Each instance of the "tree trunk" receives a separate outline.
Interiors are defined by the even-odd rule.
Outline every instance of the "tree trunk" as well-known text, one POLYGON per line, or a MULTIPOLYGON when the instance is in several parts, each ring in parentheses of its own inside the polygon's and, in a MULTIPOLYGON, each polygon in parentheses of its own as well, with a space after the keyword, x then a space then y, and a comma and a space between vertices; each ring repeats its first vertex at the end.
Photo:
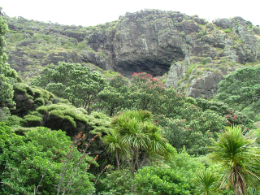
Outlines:
POLYGON ((118 171, 120 166, 119 165, 119 162, 120 164, 118 154, 116 150, 116 155, 117 165, 117 169, 118 171))
MULTIPOLYGON (((135 172, 134 165, 132 159, 129 159, 127 156, 127 160, 131 173, 131 178, 133 182, 135 177, 134 172, 135 172), (132 160, 132 165, 131 163, 132 160)), ((135 186, 133 183, 131 187, 131 191, 133 194, 135 190, 135 186)))

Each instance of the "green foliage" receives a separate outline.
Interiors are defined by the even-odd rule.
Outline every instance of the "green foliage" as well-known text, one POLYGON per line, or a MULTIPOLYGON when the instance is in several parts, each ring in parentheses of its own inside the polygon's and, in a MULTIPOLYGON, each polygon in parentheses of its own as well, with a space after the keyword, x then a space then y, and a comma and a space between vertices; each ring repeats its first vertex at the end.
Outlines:
POLYGON ((29 114, 24 117, 25 123, 25 125, 30 127, 35 126, 42 126, 42 116, 32 115, 34 114, 29 114))
POLYGON ((233 125, 243 125, 250 129, 254 128, 253 121, 248 118, 245 114, 238 112, 231 108, 226 104, 221 102, 212 101, 208 101, 204 99, 200 98, 196 99, 197 104, 201 109, 202 107, 202 111, 211 110, 217 113, 222 116, 226 116, 224 117, 228 120, 228 124, 226 124, 230 126, 233 125))
POLYGON ((185 74, 185 77, 179 80, 178 82, 178 86, 184 81, 189 79, 190 75, 194 69, 195 67, 194 63, 193 65, 192 63, 185 74))
POLYGON ((196 65, 192 64, 187 71, 185 75, 186 80, 187 79, 193 70, 195 66, 196 65))
POLYGON ((237 113, 230 113, 234 110, 230 110, 228 106, 217 103, 212 103, 206 100, 200 99, 196 100, 190 97, 186 97, 181 94, 176 92, 174 88, 164 88, 162 82, 152 77, 152 75, 145 73, 134 73, 131 81, 129 84, 122 76, 117 76, 109 81, 109 86, 104 90, 100 92, 98 96, 101 100, 98 107, 101 108, 110 115, 114 115, 121 110, 126 109, 146 109, 152 112, 157 117, 153 120, 160 125, 164 131, 165 136, 178 151, 182 150, 184 144, 185 145, 189 153, 198 155, 206 153, 206 145, 210 143, 210 138, 216 138, 215 132, 218 132, 227 125, 232 124, 244 124, 248 127, 251 127, 252 121, 248 120, 245 116, 237 113), (235 120, 237 116, 239 120, 235 120))
POLYGON ((61 189, 65 190, 69 188, 73 191, 82 194, 90 193, 94 188, 90 180, 93 176, 85 171, 86 168, 90 159, 85 155, 80 154, 74 146, 70 138, 66 136, 64 132, 60 131, 51 131, 46 128, 39 128, 33 131, 29 131, 25 136, 21 136, 14 134, 11 128, 2 123, 0 124, 0 155, 2 160, 0 165, 1 174, 0 178, 3 183, 1 187, 0 192, 6 194, 31 194, 37 185, 39 188, 39 192, 46 194, 56 194, 57 187, 62 178, 61 189), (79 162, 79 166, 75 164, 79 162))
POLYGON ((213 194, 216 190, 216 184, 218 179, 211 170, 205 169, 207 170, 202 170, 198 175, 196 179, 196 184, 198 184, 201 192, 203 192, 203 194, 208 195, 213 194))
POLYGON ((172 160, 167 163, 163 165, 157 166, 148 166, 141 168, 135 178, 136 186, 136 191, 140 194, 195 194, 195 190, 196 186, 195 179, 201 169, 204 169, 204 165, 196 159, 191 157, 184 149, 182 152, 177 154, 172 160))
POLYGON ((129 97, 129 108, 131 109, 135 108, 145 110, 149 110, 153 112, 153 113, 157 111, 154 110, 159 108, 156 106, 162 102, 160 101, 156 102, 160 97, 160 93, 162 93, 163 89, 163 84, 159 79, 153 78, 153 76, 144 72, 140 73, 133 73, 132 78, 131 85, 129 97))
POLYGON ((15 115, 11 115, 11 117, 10 115, 6 121, 5 121, 8 126, 22 126, 24 123, 25 122, 24 119, 15 115))
POLYGON ((39 87, 34 86, 30 86, 24 83, 17 83, 15 84, 14 85, 14 89, 16 93, 16 94, 20 94, 24 99, 17 99, 15 100, 19 102, 19 104, 17 108, 18 110, 23 109, 24 109, 26 114, 27 113, 31 110, 30 109, 32 110, 40 106, 46 105, 47 104, 51 104, 53 100, 58 101, 60 101, 60 99, 50 92, 39 87), (28 104, 32 106, 27 106, 28 104))
POLYGON ((76 123, 74 119, 77 119, 82 121, 87 122, 82 113, 78 112, 69 105, 63 104, 55 104, 47 106, 42 106, 37 109, 37 111, 41 113, 48 112, 49 117, 51 117, 53 115, 58 117, 62 119, 65 119, 70 122, 70 123, 72 127, 76 127, 76 123))
POLYGON ((208 63, 212 62, 212 58, 211 57, 207 57, 202 60, 202 64, 204 65, 208 63))
POLYGON ((170 144, 175 147, 179 151, 183 150, 182 149, 184 145, 190 154, 194 154, 198 155, 205 154, 207 151, 206 147, 210 142, 210 138, 216 138, 216 132, 224 128, 228 121, 225 118, 210 110, 203 112, 197 107, 186 104, 183 109, 182 114, 182 118, 170 118, 163 116, 165 115, 160 115, 155 118, 156 123, 163 127, 165 137, 168 139, 170 144), (184 115, 184 111, 190 112, 190 115, 184 115), (191 109, 193 106, 193 110, 191 109))
MULTIPOLYGON (((77 162, 72 159, 80 158, 80 154, 63 149, 73 145, 67 143, 63 145, 66 140, 64 133, 60 134, 41 128, 28 128, 34 126, 47 126, 53 129, 62 129, 69 135, 74 136, 78 131, 86 133, 88 142, 95 135, 93 139, 97 138, 97 143, 90 143, 93 147, 89 153, 98 154, 104 164, 115 159, 116 171, 110 171, 99 179, 98 187, 101 194, 131 194, 136 186, 135 192, 141 194, 196 194, 197 183, 195 177, 200 178, 200 185, 207 184, 210 190, 211 170, 221 173, 221 168, 213 166, 205 172, 200 172, 206 168, 199 160, 188 155, 203 155, 207 153, 206 146, 212 143, 219 133, 227 125, 242 124, 249 128, 253 128, 252 122, 243 114, 236 111, 221 103, 186 97, 178 92, 173 88, 165 88, 163 82, 146 73, 133 73, 131 81, 112 71, 102 71, 103 75, 109 78, 108 85, 101 75, 82 65, 62 62, 57 65, 49 65, 44 68, 41 75, 31 83, 45 89, 16 82, 17 75, 6 62, 7 56, 3 52, 3 35, 7 29, 7 25, 1 19, 0 28, 1 32, 0 59, 0 119, 6 122, 13 130, 2 124, 1 129, 1 141, 0 154, 4 161, 0 161, 2 190, 6 190, 9 194, 20 193, 29 194, 41 182, 40 192, 47 194, 55 193, 58 183, 62 181, 59 189, 65 189, 66 182, 70 186, 70 181, 76 169, 80 170, 78 175, 81 179, 74 178, 73 182, 72 191, 76 190, 76 186, 83 194, 93 193, 94 187, 90 181, 91 175, 84 173, 85 167, 76 168, 77 162), (17 104, 17 109, 11 113, 19 113, 23 118, 14 115, 10 116, 7 107, 14 105, 12 101, 14 89, 23 104, 17 104), (114 117, 111 130, 110 118, 104 114, 99 112, 89 113, 95 109, 114 117), (180 152, 184 147, 188 150, 172 157, 176 152, 172 145, 180 152), (58 99, 55 95, 68 99, 74 105, 81 108, 76 108, 64 99, 58 99), (110 159, 103 147, 104 142, 111 154, 110 159), (53 150, 53 144, 60 142, 53 150), (84 179, 86 185, 82 183, 84 179)), ((76 52, 83 49, 101 59, 106 57, 104 52, 96 52, 86 45, 89 36, 98 31, 103 33, 108 29, 114 31, 117 23, 101 25, 87 28, 29 21, 21 17, 17 19, 6 17, 11 25, 18 29, 24 29, 20 32, 11 31, 8 36, 10 52, 15 52, 13 48, 18 44, 28 56, 53 54, 57 57, 62 57, 64 51, 76 52), (53 36, 45 34, 47 27, 52 32, 53 36)), ((235 108, 257 116, 259 105, 258 67, 239 75, 242 79, 242 84, 236 81, 231 91, 236 91, 235 86, 242 86, 246 99, 253 98, 252 104, 247 106, 243 110, 243 105, 239 105, 237 94, 227 103, 235 108)), ((158 14, 158 20, 150 14, 143 20, 137 19, 140 25, 168 24, 172 20, 178 26, 177 20, 190 23, 189 17, 178 13, 155 11, 146 11, 158 14)), ((186 72, 184 80, 189 78, 196 65, 191 64, 186 72)), ((41 61, 32 61, 32 68, 39 68, 43 61, 48 62, 47 57, 41 61)), ((207 64, 213 60, 209 57, 198 57, 202 64, 207 64)), ((204 36, 208 32, 204 25, 200 25, 199 36, 204 36)), ((168 27, 157 34, 164 34, 171 31, 168 27)), ((86 142, 78 144, 78 149, 84 148, 86 142)), ((84 155, 84 167, 89 159, 84 155)), ((257 179, 252 179, 252 184, 257 184, 257 179)), ((118 23, 126 22, 125 16, 118 23)), ((206 25, 213 30, 215 25, 206 25)), ((258 137, 258 129, 253 136, 258 137)), ((248 188, 252 192, 256 186, 248 188)), ((212 166, 207 161, 206 166, 212 166)), ((233 76, 233 80, 240 80, 233 76)), ((118 35, 123 32, 116 31, 118 35)), ((229 93, 226 97, 231 97, 229 93)))
POLYGON ((105 87, 97 96, 101 101, 97 106, 101 108, 102 108, 102 110, 107 112, 111 117, 121 109, 126 107, 127 102, 128 88, 128 80, 120 75, 114 77, 109 80, 109 86, 105 87))
MULTIPOLYGON (((96 120, 91 122, 98 125, 98 119, 103 120, 101 119, 108 118, 104 115, 98 116, 98 114, 96 113, 92 113, 95 115, 88 115, 86 111, 85 110, 80 108, 76 108, 73 106, 65 104, 59 103, 58 104, 54 104, 47 106, 42 106, 38 108, 37 109, 38 112, 43 114, 47 112, 49 116, 54 115, 62 119, 66 119, 70 122, 73 127, 76 127, 76 120, 79 121, 83 122, 87 124, 92 121, 95 117, 96 119, 96 120)), ((106 122, 102 124, 105 126, 107 126, 106 122)))
POLYGON ((119 73, 109 70, 101 70, 101 71, 107 79, 108 78, 119 76, 119 73))
MULTIPOLYGON (((32 193, 33 187, 38 185, 43 174, 43 186, 38 189, 46 189, 45 195, 52 189, 50 193, 55 193, 56 187, 49 183, 55 184, 62 179, 57 173, 67 173, 75 168, 76 161, 70 160, 76 156, 64 149, 55 154, 61 148, 57 147, 51 151, 51 143, 62 142, 63 135, 57 134, 49 136, 50 132, 35 128, 20 127, 19 125, 31 127, 40 125, 49 126, 53 129, 62 129, 72 136, 78 131, 86 132, 89 140, 93 134, 97 136, 101 133, 97 144, 93 143, 94 148, 90 153, 98 153, 103 158, 101 154, 106 152, 103 147, 102 136, 106 135, 104 141, 113 157, 115 157, 116 171, 111 171, 102 177, 98 185, 100 193, 129 194, 133 190, 132 185, 136 185, 136 192, 140 194, 195 194, 196 185, 195 176, 203 176, 199 170, 205 170, 203 165, 187 154, 198 155, 207 154, 206 147, 226 125, 242 124, 249 128, 253 127, 251 121, 243 115, 223 104, 185 97, 172 88, 164 88, 163 82, 146 73, 134 73, 130 82, 125 78, 112 71, 104 71, 103 74, 110 79, 107 85, 101 75, 81 65, 62 62, 58 65, 49 65, 44 68, 41 75, 31 83, 44 88, 44 89, 22 83, 16 83, 16 74, 6 62, 7 56, 3 52, 3 34, 7 31, 7 26, 1 18, 1 48, 0 70, 1 76, 0 102, 1 112, 0 119, 5 121, 13 130, 6 126, 2 126, 5 130, 0 139, 9 141, 1 141, 2 150, 1 157, 5 155, 6 160, 1 162, 1 177, 1 182, 9 181, 11 185, 2 187, 10 193, 15 193, 10 186, 17 189, 21 193, 32 193), (10 114, 5 108, 12 106, 13 86, 20 99, 25 98, 22 104, 25 111, 21 114, 22 118, 10 114), (96 112, 88 115, 94 108, 115 117, 112 122, 113 130, 111 130, 110 118, 104 114, 96 112), (176 154, 173 146, 180 152, 185 145, 187 151, 176 155, 175 160, 164 154, 176 154), (68 99, 75 106, 84 108, 76 108, 64 100, 58 99, 55 95, 68 99), (162 164, 168 158, 172 159, 170 163, 162 164), (150 167, 151 162, 157 164, 150 167), (150 111, 136 111, 141 109, 150 111), (53 155, 56 155, 57 159, 53 159, 53 155), (64 164, 57 160, 64 160, 64 164), (8 138, 6 133, 11 132, 8 138), (42 134, 30 134, 37 132, 42 134), (129 179, 135 177, 135 181, 129 179), (128 109, 133 110, 121 112, 128 109), (170 146, 165 138, 169 140, 170 146)), ((86 41, 95 31, 104 32, 108 29, 114 31, 117 23, 88 28, 72 26, 65 26, 51 23, 47 24, 35 21, 29 21, 21 17, 17 19, 6 17, 10 24, 19 29, 24 29, 20 32, 11 31, 8 35, 9 47, 11 54, 18 43, 28 56, 54 54, 57 58, 64 54, 59 51, 77 51, 83 49, 101 59, 105 57, 105 53, 95 51, 86 45, 86 41), (48 27, 53 35, 48 35, 44 32, 48 27)), ((176 24, 176 20, 190 22, 189 17, 177 13, 149 10, 149 15, 143 20, 137 19, 140 26, 144 21, 147 25, 168 24, 171 19, 176 24), (159 19, 152 17, 153 12, 157 14, 159 19)), ((258 103, 254 102, 251 106, 245 107, 252 116, 257 114, 258 103)), ((250 89, 254 100, 258 98, 258 87, 253 81, 254 91, 250 89)), ((183 79, 187 79, 196 66, 192 63, 183 79)), ((199 36, 204 36, 207 32, 205 26, 201 25, 199 36)), ((32 61, 32 68, 39 68, 42 61, 32 61)), ((209 63, 213 60, 208 57, 200 58, 203 64, 209 63)), ((235 108, 242 109, 242 105, 227 103, 235 108)), ((80 190, 87 190, 89 183, 85 186, 79 185, 80 190)), ((158 33, 160 34, 167 33, 170 29, 166 28, 158 33)), ((122 24, 127 19, 123 17, 118 23, 122 24)), ((78 145, 79 150, 83 148, 85 143, 78 145)), ((243 82, 248 81, 251 76, 249 72, 247 78, 243 82)), ((65 176, 64 183, 68 181, 69 176, 65 176)), ((22 109, 17 103, 17 112, 22 109)), ((254 80, 260 79, 252 73, 254 80)), ((89 181, 88 174, 85 181, 89 181)), ((213 23, 210 28, 214 29, 213 23)), ((63 148, 69 145, 64 144, 63 148)), ((80 183, 79 179, 74 180, 80 183)), ((45 58, 45 62, 49 59, 45 58)))
POLYGON ((123 195, 121 194, 127 195, 134 194, 132 193, 131 192, 131 187, 133 184, 133 180, 131 179, 131 175, 129 171, 130 170, 124 169, 121 170, 109 171, 105 173, 103 177, 100 180, 97 186, 98 191, 99 189, 98 193, 105 195, 106 194, 110 194, 123 195))
POLYGON ((4 52, 5 41, 4 37, 7 31, 8 31, 8 27, 6 23, 3 18, 4 17, 0 17, 0 108, 3 107, 12 107, 14 106, 13 97, 14 94, 13 87, 14 82, 16 82, 18 77, 16 72, 14 69, 10 68, 9 64, 7 62, 8 57, 7 56, 4 52))
POLYGON ((8 107, 0 107, 0 123, 2 121, 6 121, 10 115, 10 111, 8 107))
POLYGON ((231 29, 225 29, 224 32, 227 33, 231 33, 232 32, 231 29))
POLYGON ((250 67, 239 69, 226 76, 224 80, 219 83, 218 88, 217 95, 216 97, 220 100, 221 100, 225 102, 231 106, 241 111, 247 107, 248 107, 256 113, 260 112, 259 107, 260 109, 260 65, 259 65, 255 67, 250 67))
POLYGON ((221 178, 222 182, 222 187, 227 187, 231 186, 236 194, 246 194, 248 187, 256 188, 255 184, 259 183, 260 169, 259 171, 260 155, 260 151, 259 147, 255 147, 255 139, 254 134, 247 134, 241 131, 241 127, 237 126, 227 127, 224 132, 218 135, 218 140, 209 148, 212 152, 209 156, 215 161, 221 163, 222 167, 225 169, 221 178))
POLYGON ((77 45, 78 50, 82 50, 86 48, 87 46, 86 42, 79 42, 77 45))
POLYGON ((98 72, 92 71, 87 67, 83 66, 79 64, 75 64, 60 62, 58 66, 52 65, 45 67, 40 76, 35 79, 31 84, 42 87, 60 97, 68 99, 74 105, 78 107, 82 106, 87 109, 90 114, 92 104, 95 99, 97 94, 106 86, 106 81, 98 72))
POLYGON ((112 119, 112 124, 114 129, 111 133, 104 137, 104 143, 108 146, 110 153, 115 153, 117 161, 117 166, 119 170, 120 164, 118 163, 128 163, 131 174, 133 180, 135 171, 141 169, 147 159, 155 159, 159 157, 168 158, 174 155, 174 150, 171 146, 167 144, 167 140, 161 136, 161 131, 159 127, 152 123, 152 115, 150 112, 141 110, 137 111, 130 111, 130 110, 122 113, 112 119))
POLYGON ((169 166, 168 168, 164 167, 145 167, 138 171, 140 172, 136 175, 135 183, 136 181, 136 191, 140 194, 147 195, 154 194, 159 194, 172 195, 170 194, 179 195, 189 195, 190 193, 187 188, 188 188, 188 185, 182 181, 182 180, 169 166))

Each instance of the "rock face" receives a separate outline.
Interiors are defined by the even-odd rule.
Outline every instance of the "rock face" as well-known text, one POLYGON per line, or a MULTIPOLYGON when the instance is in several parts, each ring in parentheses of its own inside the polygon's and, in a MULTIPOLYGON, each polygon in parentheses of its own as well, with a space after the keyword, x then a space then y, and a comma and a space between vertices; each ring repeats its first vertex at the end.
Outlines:
MULTIPOLYGON (((157 10, 145 10, 134 13, 128 13, 124 16, 120 17, 119 20, 94 27, 86 27, 66 26, 28 21, 22 18, 16 20, 8 18, 9 28, 15 33, 23 32, 19 40, 15 45, 16 49, 7 46, 7 51, 9 55, 9 62, 13 68, 22 71, 39 70, 41 66, 52 63, 56 64, 60 61, 73 62, 77 62, 85 64, 91 63, 103 69, 116 71, 129 78, 133 72, 146 72, 156 76, 160 76, 171 70, 165 85, 179 87, 178 82, 184 78, 191 64, 208 64, 220 66, 222 64, 224 67, 229 62, 240 64, 259 62, 260 58, 259 50, 260 40, 260 29, 254 26, 249 22, 240 17, 236 17, 231 19, 218 19, 212 23, 199 18, 196 16, 190 16, 177 12, 168 12, 157 10), (31 25, 24 26, 29 22, 31 25)), ((219 69, 221 74, 219 75, 208 70, 204 73, 200 74, 201 78, 190 78, 187 87, 187 94, 195 97, 200 96, 211 97, 216 90, 217 83, 227 71, 223 67, 219 69)), ((10 33, 7 38, 7 42, 14 39, 14 34, 10 33)))
POLYGON ((186 93, 187 96, 191 96, 196 98, 198 97, 209 98, 213 98, 213 95, 216 94, 217 90, 217 86, 218 82, 222 80, 223 78, 221 74, 219 74, 212 72, 204 72, 202 78, 200 78, 192 80, 190 88, 189 86, 186 93))
POLYGON ((206 98, 213 98, 214 94, 216 94, 217 90, 217 86, 218 82, 222 80, 225 74, 224 72, 220 72, 217 68, 209 70, 204 70, 199 73, 201 74, 198 74, 198 67, 193 66, 191 71, 190 67, 190 73, 186 66, 182 65, 182 64, 177 62, 172 65, 170 71, 169 71, 167 80, 165 85, 169 87, 172 86, 183 91, 185 90, 185 92, 187 96, 191 96, 195 98, 201 97, 206 98))

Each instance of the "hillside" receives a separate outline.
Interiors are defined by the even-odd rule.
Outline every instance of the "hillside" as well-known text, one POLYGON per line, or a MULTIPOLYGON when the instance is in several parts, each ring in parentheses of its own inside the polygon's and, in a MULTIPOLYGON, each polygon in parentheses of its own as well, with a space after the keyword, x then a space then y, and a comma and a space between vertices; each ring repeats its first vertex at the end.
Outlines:
POLYGON ((169 72, 165 85, 177 87, 188 95, 195 97, 201 96, 205 98, 211 98, 216 91, 218 82, 227 74, 239 67, 246 65, 252 65, 259 62, 260 58, 259 48, 260 28, 252 25, 251 22, 247 21, 240 17, 236 17, 231 19, 219 19, 212 22, 209 22, 196 16, 190 16, 177 12, 154 10, 144 10, 134 13, 128 13, 115 21, 91 27, 74 26, 70 26, 27 20, 21 17, 17 18, 12 18, 6 17, 10 31, 6 37, 7 42, 6 51, 9 57, 8 61, 15 70, 19 71, 23 78, 31 77, 38 74, 44 66, 51 63, 56 64, 60 61, 88 64, 92 64, 103 69, 116 71, 129 78, 133 72, 146 72, 156 76, 161 76, 169 72))
MULTIPOLYGON (((152 39, 150 35, 158 28, 148 32, 140 26, 135 29, 135 23, 130 21, 137 14, 144 16, 145 12, 128 14, 115 22, 106 24, 111 30, 101 26, 88 28, 44 23, 22 19, 0 18, 0 194, 118 194, 149 194, 182 195, 211 194, 221 195, 236 194, 259 194, 260 184, 260 149, 259 145, 260 129, 256 127, 260 120, 260 70, 258 50, 255 46, 258 42, 256 33, 258 29, 240 18, 216 20, 211 31, 206 31, 199 36, 201 29, 209 24, 203 20, 189 19, 178 15, 178 23, 183 23, 183 31, 167 28, 152 39), (205 38, 210 36, 223 34, 223 45, 213 44, 205 43, 205 38), (192 96, 212 97, 218 84, 217 95, 212 99, 195 98, 184 95, 181 90, 192 96), (240 61, 243 56, 231 43, 240 45, 244 52, 244 61, 240 61), (189 26, 198 26, 199 32, 185 31, 189 26), (6 44, 10 56, 9 61, 19 72, 10 67, 5 49, 6 44), (246 40, 240 31, 248 25, 246 40), (119 32, 113 35, 111 43, 107 38, 111 32, 119 32), (233 33, 237 33, 237 39, 228 38, 233 33), (142 34, 140 43, 137 33, 139 29, 142 34), (223 24, 232 26, 223 31, 223 24), (234 25, 238 25, 238 31, 233 32, 234 25), (239 24, 232 24, 233 20, 240 20, 239 24), (8 26, 5 19, 9 21, 10 30, 8 35, 8 26), (186 20, 190 25, 184 26, 186 20), (190 35, 190 43, 186 41, 190 35), (252 40, 256 42, 247 45, 252 40), (134 32, 128 31, 131 27, 134 32), (229 45, 226 39, 231 40, 229 45)), ((169 12, 149 11, 162 16, 157 25, 168 25, 172 22, 162 22, 169 12)), ((143 26, 149 23, 144 21, 143 26)))

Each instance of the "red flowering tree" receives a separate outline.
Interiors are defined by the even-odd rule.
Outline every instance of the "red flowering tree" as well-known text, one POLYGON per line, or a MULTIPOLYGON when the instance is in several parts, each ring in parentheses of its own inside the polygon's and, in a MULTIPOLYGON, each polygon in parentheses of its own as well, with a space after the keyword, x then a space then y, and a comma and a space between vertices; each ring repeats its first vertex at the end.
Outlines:
POLYGON ((143 72, 141 73, 133 73, 132 75, 131 86, 130 91, 131 91, 130 95, 130 99, 132 103, 131 106, 133 109, 133 106, 139 109, 148 110, 154 112, 158 104, 162 103, 163 100, 161 96, 164 90, 163 84, 160 80, 155 78, 150 74, 143 72))

